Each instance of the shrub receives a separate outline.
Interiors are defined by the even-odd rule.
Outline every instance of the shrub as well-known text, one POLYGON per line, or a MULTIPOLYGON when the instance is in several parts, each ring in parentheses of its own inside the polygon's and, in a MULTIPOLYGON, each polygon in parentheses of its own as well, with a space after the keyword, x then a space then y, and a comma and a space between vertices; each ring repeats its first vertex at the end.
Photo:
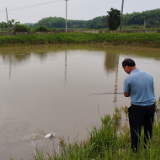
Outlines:
POLYGON ((13 31, 16 32, 29 32, 30 31, 30 27, 27 26, 23 24, 17 24, 13 27, 13 31))
POLYGON ((48 30, 47 26, 43 25, 39 25, 41 26, 37 26, 35 29, 35 31, 44 32, 48 31, 48 30))

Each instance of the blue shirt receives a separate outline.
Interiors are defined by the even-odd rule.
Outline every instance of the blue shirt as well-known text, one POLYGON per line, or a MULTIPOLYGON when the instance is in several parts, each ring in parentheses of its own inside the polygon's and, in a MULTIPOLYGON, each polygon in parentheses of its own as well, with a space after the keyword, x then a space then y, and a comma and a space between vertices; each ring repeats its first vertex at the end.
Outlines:
POLYGON ((153 88, 154 83, 153 81, 153 77, 148 73, 144 71, 142 71, 138 69, 135 69, 130 72, 130 73, 124 80, 124 84, 123 91, 125 92, 129 92, 129 94, 131 98, 131 104, 141 106, 147 106, 151 105, 155 103, 155 96, 153 88))

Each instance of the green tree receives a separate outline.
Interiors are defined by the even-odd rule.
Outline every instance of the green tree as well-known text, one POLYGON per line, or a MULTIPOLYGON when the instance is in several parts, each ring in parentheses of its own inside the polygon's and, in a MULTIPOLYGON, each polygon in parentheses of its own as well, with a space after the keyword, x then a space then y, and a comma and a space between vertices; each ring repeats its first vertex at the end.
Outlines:
POLYGON ((107 27, 106 16, 101 16, 103 17, 100 16, 98 17, 97 17, 91 20, 88 20, 86 24, 87 27, 93 29, 99 29, 106 28, 107 27))
POLYGON ((46 26, 46 27, 50 29, 54 27, 55 28, 65 28, 65 19, 64 18, 56 17, 47 17, 49 18, 44 18, 39 21, 37 21, 39 22, 35 24, 34 27, 40 26, 41 24, 46 26))
POLYGON ((107 25, 109 30, 116 30, 120 25, 120 10, 119 10, 112 8, 111 7, 111 11, 106 12, 108 13, 107 18, 107 25))
POLYGON ((36 27, 34 30, 38 32, 47 32, 48 30, 47 26, 41 24, 41 25, 36 27))
POLYGON ((0 25, 0 30, 5 31, 3 30, 7 29, 8 26, 6 22, 1 22, 0 25))
POLYGON ((147 25, 146 26, 146 27, 149 26, 151 27, 152 25, 154 28, 155 24, 157 27, 160 26, 159 21, 160 23, 160 9, 154 9, 156 10, 151 10, 140 12, 142 13, 138 12, 134 12, 130 14, 124 14, 123 19, 123 25, 127 26, 136 25, 142 25, 144 24, 144 20, 145 20, 147 25))
POLYGON ((20 24, 15 24, 13 27, 13 31, 16 32, 29 32, 30 31, 30 27, 26 26, 28 25, 20 24))
POLYGON ((8 23, 4 22, 1 22, 0 24, 0 28, 3 32, 3 30, 7 30, 9 26, 10 31, 14 25, 15 20, 13 19, 11 20, 9 20, 8 23))
POLYGON ((14 25, 15 21, 14 19, 11 20, 9 20, 8 23, 9 30, 13 30, 12 29, 15 24, 14 25))

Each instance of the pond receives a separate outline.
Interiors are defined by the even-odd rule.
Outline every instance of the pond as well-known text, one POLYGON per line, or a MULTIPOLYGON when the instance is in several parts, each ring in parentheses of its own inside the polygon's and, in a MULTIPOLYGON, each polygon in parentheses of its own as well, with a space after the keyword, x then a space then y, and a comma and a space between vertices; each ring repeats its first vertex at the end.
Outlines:
POLYGON ((41 46, 8 47, 0 48, 0 154, 1 159, 8 159, 10 158, 28 160, 33 156, 32 149, 35 149, 34 144, 46 151, 52 152, 53 148, 53 141, 44 139, 45 135, 51 132, 56 133, 56 137, 53 139, 55 144, 59 141, 59 136, 64 137, 66 141, 72 142, 76 140, 81 140, 87 137, 88 132, 94 125, 101 126, 100 118, 106 114, 113 114, 115 106, 119 107, 124 106, 130 106, 130 99, 123 96, 123 94, 104 94, 107 93, 123 93, 123 81, 127 74, 123 71, 121 63, 127 57, 134 59, 139 69, 149 72, 154 77, 156 100, 160 95, 160 75, 158 70, 160 69, 160 49, 146 48, 123 46, 82 45, 43 45, 41 46))

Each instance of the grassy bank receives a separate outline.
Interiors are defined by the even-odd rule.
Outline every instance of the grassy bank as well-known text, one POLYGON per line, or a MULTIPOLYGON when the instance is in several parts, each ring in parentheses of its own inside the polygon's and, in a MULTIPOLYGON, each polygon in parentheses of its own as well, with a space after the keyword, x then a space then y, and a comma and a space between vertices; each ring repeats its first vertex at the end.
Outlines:
MULTIPOLYGON (((37 160, 48 160, 46 159, 53 160, 107 160, 136 160, 134 159, 143 160, 156 160, 160 159, 160 123, 154 123, 153 130, 153 136, 152 140, 149 140, 145 150, 143 141, 144 135, 142 134, 141 138, 141 142, 139 146, 139 149, 137 153, 133 153, 130 147, 131 142, 130 138, 130 134, 128 126, 125 125, 120 127, 120 123, 122 112, 127 115, 127 107, 125 107, 120 109, 116 108, 115 107, 115 112, 112 119, 110 115, 105 115, 104 118, 101 118, 102 124, 100 128, 98 128, 94 127, 90 133, 89 131, 89 135, 87 139, 80 142, 76 142, 73 144, 66 144, 63 139, 60 138, 60 149, 59 151, 55 150, 52 154, 46 153, 37 149, 36 152, 34 159, 37 160)), ((154 117, 157 118, 158 116, 154 117)))
POLYGON ((160 34, 158 33, 118 33, 114 34, 108 33, 92 34, 88 33, 60 33, 56 34, 39 34, 21 35, 1 36, 0 37, 0 46, 20 45, 40 44, 73 44, 100 43, 106 45, 127 45, 125 44, 134 45, 144 46, 155 47, 160 47, 160 34))

